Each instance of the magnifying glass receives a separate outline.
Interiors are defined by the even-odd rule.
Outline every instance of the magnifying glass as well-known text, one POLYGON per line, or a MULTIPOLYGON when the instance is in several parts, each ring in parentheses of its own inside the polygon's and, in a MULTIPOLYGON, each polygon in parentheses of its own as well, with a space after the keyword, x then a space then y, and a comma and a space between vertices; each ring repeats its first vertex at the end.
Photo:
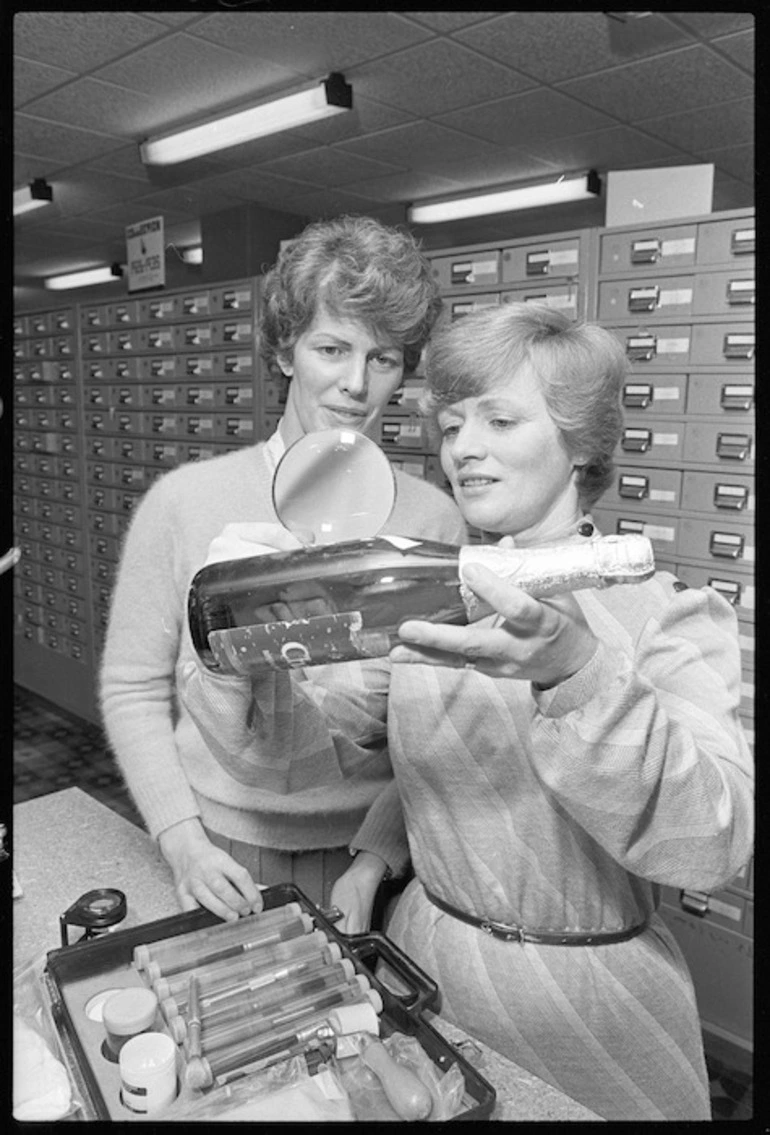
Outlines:
POLYGON ((313 532, 316 545, 337 543, 376 536, 386 523, 394 507, 396 496, 395 474, 389 460, 377 444, 364 434, 344 428, 332 428, 306 434, 287 449, 276 468, 272 489, 275 511, 284 527, 305 541, 307 532, 313 532))

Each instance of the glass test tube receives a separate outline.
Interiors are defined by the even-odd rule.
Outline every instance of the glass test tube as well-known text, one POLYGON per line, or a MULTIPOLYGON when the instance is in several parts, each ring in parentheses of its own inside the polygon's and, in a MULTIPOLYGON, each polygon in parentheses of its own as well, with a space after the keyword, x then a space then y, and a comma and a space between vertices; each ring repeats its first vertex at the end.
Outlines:
POLYGON ((195 966, 183 974, 171 974, 167 977, 158 977, 151 985, 160 1002, 173 997, 180 1006, 187 1003, 187 990, 191 974, 195 975, 202 998, 212 997, 221 991, 229 989, 263 973, 269 973, 296 960, 314 957, 328 948, 329 941, 324 931, 317 930, 286 942, 278 942, 255 952, 244 953, 240 958, 233 958, 215 962, 209 966, 195 966))
POLYGON ((333 966, 325 966, 322 970, 314 972, 305 979, 290 983, 276 983, 256 998, 243 999, 202 1018, 201 1023, 202 1035, 212 1043, 222 1033, 243 1023, 247 1024, 257 1019, 272 1016, 279 1008, 289 1012, 296 1002, 305 1001, 328 990, 352 983, 356 977, 354 964, 346 959, 333 966))
POLYGON ((292 1020, 290 1014, 278 1015, 273 1019, 273 1028, 255 1037, 212 1050, 206 1047, 205 1040, 202 1044, 204 1055, 215 1078, 222 1073, 273 1054, 289 1046, 298 1032, 310 1027, 317 1022, 319 1027, 326 1022, 326 1013, 330 1008, 362 1001, 367 997, 357 982, 310 1001, 309 1007, 302 1011, 297 1010, 292 1020))
POLYGON ((251 932, 245 935, 241 930, 233 942, 223 935, 216 940, 207 940, 202 943, 191 943, 159 959, 152 958, 146 966, 146 972, 150 982, 161 976, 175 974, 218 961, 237 957, 243 954, 311 933, 314 928, 312 918, 304 913, 291 919, 261 928, 258 923, 252 925, 251 932))
POLYGON ((338 944, 329 942, 326 933, 315 931, 310 934, 248 953, 240 958, 232 959, 193 969, 183 974, 157 979, 152 985, 160 1001, 162 1011, 167 1020, 186 1010, 189 978, 193 973, 198 979, 201 1007, 204 1008, 242 989, 249 981, 269 980, 288 966, 314 960, 320 957, 330 962, 338 959, 341 954, 338 944))
POLYGON ((225 921, 182 934, 138 945, 134 948, 133 959, 135 968, 146 971, 152 961, 162 963, 165 959, 175 956, 180 950, 185 951, 191 946, 202 947, 205 943, 229 940, 234 943, 248 937, 255 928, 262 929, 296 918, 301 912, 300 904, 295 902, 266 911, 241 917, 236 921, 225 921))

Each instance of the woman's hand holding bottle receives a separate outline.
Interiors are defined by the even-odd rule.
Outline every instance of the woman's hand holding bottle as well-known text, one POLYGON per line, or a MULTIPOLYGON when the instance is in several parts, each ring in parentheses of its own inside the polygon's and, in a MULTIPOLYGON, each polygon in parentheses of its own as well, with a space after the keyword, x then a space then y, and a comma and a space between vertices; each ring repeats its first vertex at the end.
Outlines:
POLYGON ((415 620, 405 621, 398 630, 403 643, 393 648, 389 656, 393 663, 418 663, 454 667, 472 667, 493 677, 504 677, 531 681, 541 688, 551 688, 578 672, 595 653, 597 642, 574 596, 566 593, 541 600, 534 599, 521 589, 480 564, 467 564, 462 577, 472 590, 505 620, 489 627, 489 619, 466 626, 450 626, 415 620))

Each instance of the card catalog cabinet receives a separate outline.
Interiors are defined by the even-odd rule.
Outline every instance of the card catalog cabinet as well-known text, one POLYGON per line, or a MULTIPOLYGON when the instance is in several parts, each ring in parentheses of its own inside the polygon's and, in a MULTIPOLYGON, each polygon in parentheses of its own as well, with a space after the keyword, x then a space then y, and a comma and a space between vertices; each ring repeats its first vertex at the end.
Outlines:
MULTIPOLYGON (((738 619, 742 663, 741 714, 749 741, 753 744, 755 563, 755 224, 753 211, 738 210, 681 222, 598 230, 598 269, 593 316, 620 339, 632 368, 623 390, 624 428, 617 454, 618 478, 593 511, 603 532, 643 532, 651 538, 659 562, 691 587, 713 586, 733 605, 738 619)), ((689 960, 706 1033, 749 1050, 752 1042, 753 872, 749 867, 723 891, 712 894, 664 889, 662 911, 689 960)))
POLYGON ((249 279, 218 285, 74 306, 65 310, 19 314, 14 323, 15 476, 14 495, 16 537, 23 554, 15 573, 16 678, 20 683, 83 716, 97 721, 96 675, 107 622, 111 589, 125 532, 137 501, 158 476, 178 464, 207 458, 256 441, 264 432, 256 355, 257 281, 249 279))

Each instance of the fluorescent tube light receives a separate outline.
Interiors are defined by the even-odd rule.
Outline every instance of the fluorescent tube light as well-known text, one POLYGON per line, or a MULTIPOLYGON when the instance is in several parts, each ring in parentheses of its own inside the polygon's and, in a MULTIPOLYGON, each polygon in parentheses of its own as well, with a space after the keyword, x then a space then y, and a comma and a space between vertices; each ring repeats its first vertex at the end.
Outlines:
POLYGON ((203 249, 201 245, 180 249, 180 257, 185 264, 199 265, 203 263, 203 249))
POLYGON ((587 199, 600 193, 601 183, 597 173, 593 170, 578 178, 561 177, 554 181, 494 191, 476 195, 411 205, 408 211, 408 221, 418 224, 426 224, 525 209, 587 199))
POLYGON ((96 268, 45 278, 43 282, 46 288, 56 290, 66 290, 98 284, 114 282, 123 276, 123 267, 118 264, 113 264, 109 266, 101 266, 96 268))
POLYGON ((13 191, 13 212, 15 216, 46 206, 53 202, 53 192, 51 187, 43 178, 34 179, 29 185, 13 191))
POLYGON ((170 165, 219 150, 241 144, 259 137, 286 130, 344 112, 352 109, 352 89, 341 73, 333 72, 327 78, 313 87, 194 125, 148 139, 139 145, 143 163, 153 165, 170 165))

